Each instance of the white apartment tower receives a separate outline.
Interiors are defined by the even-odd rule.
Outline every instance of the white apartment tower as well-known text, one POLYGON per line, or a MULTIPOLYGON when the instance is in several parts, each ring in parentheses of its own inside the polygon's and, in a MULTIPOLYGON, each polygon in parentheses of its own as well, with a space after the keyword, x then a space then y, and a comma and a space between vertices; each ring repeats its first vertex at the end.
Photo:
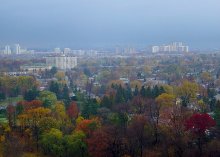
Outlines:
POLYGON ((71 49, 69 48, 64 48, 64 54, 70 53, 71 51, 71 49))
POLYGON ((4 54, 9 55, 11 54, 11 49, 9 45, 6 45, 5 47, 4 54))
POLYGON ((19 44, 15 44, 15 54, 21 54, 21 48, 19 44))
POLYGON ((76 67, 77 65, 77 57, 73 56, 68 56, 64 54, 63 54, 56 56, 52 56, 46 57, 46 62, 47 66, 57 67, 58 69, 65 70, 69 70, 76 67))
POLYGON ((59 48, 55 48, 54 51, 56 53, 60 53, 61 51, 61 49, 59 48))

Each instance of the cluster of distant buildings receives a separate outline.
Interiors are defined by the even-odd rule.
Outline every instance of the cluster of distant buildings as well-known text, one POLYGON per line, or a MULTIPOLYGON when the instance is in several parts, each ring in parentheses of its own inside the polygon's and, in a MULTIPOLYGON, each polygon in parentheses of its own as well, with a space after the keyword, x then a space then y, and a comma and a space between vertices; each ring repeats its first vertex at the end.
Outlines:
POLYGON ((180 52, 178 53, 185 52, 189 52, 189 46, 185 45, 181 42, 174 42, 168 45, 154 46, 152 46, 152 53, 167 52, 180 52))
MULTIPOLYGON (((61 51, 61 48, 57 47, 58 48, 54 48, 54 49, 52 52, 56 54, 59 54, 63 52, 65 54, 70 54, 72 55, 81 57, 82 56, 93 56, 91 57, 98 56, 108 56, 108 55, 113 52, 111 51, 86 50, 82 50, 82 49, 77 50, 73 50, 69 48, 63 48, 61 51)), ((151 47, 152 49, 152 53, 163 53, 176 52, 178 53, 189 52, 189 46, 186 45, 181 42, 175 42, 165 45, 157 45, 151 47)), ((22 49, 20 45, 19 44, 16 44, 12 45, 5 45, 5 47, 1 49, 0 50, 0 54, 7 55, 15 54, 19 54, 34 53, 34 51, 27 51, 27 49, 22 49)), ((112 53, 119 55, 132 55, 138 53, 135 48, 131 47, 129 47, 123 48, 118 46, 114 49, 116 50, 112 53)))
POLYGON ((22 49, 20 45, 19 44, 15 44, 11 46, 9 45, 5 45, 4 49, 0 50, 0 54, 8 55, 15 54, 17 55, 22 54, 28 53, 27 49, 22 49))
POLYGON ((136 52, 135 48, 131 47, 122 48, 118 47, 116 47, 115 52, 117 54, 135 54, 136 52))
POLYGON ((58 53, 58 54, 63 52, 65 54, 71 54, 77 56, 86 56, 84 55, 89 56, 93 56, 98 55, 98 51, 96 50, 83 50, 81 49, 77 50, 73 50, 69 48, 63 48, 65 49, 58 48, 54 48, 54 51, 52 52, 58 53))

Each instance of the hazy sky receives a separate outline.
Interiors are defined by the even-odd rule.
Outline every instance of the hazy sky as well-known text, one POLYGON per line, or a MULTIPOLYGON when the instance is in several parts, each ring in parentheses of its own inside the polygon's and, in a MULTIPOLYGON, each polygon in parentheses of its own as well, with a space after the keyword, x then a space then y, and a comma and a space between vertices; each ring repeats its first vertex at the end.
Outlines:
POLYGON ((82 47, 108 47, 118 45, 131 45, 138 46, 167 43, 174 41, 182 41, 188 44, 194 48, 220 48, 220 0, 0 0, 0 45, 18 43, 31 47, 56 47, 56 46, 77 48, 82 47))

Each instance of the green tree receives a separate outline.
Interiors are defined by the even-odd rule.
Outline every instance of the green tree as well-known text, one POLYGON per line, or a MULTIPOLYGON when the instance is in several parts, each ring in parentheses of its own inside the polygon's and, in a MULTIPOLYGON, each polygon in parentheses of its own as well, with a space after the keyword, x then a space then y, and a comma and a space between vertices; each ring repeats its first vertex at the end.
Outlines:
POLYGON ((52 67, 50 71, 51 75, 54 76, 57 72, 57 68, 56 67, 52 67))
POLYGON ((63 140, 63 135, 61 131, 57 129, 52 128, 49 132, 46 132, 42 134, 40 142, 41 144, 42 150, 43 148, 44 153, 54 155, 52 156, 56 156, 58 157, 63 156, 64 152, 64 148, 62 144, 63 140))
POLYGON ((108 97, 109 96, 104 96, 101 101, 101 106, 104 107, 111 108, 112 107, 112 103, 108 97))
POLYGON ((86 135, 81 131, 75 131, 72 135, 68 135, 64 136, 64 148, 66 155, 66 156, 77 157, 85 157, 87 154, 87 146, 85 142, 86 135))
POLYGON ((121 103, 125 102, 125 93, 123 88, 120 84, 117 88, 117 90, 115 98, 115 102, 117 103, 121 103))
POLYGON ((158 86, 156 84, 152 90, 152 94, 153 98, 155 98, 159 96, 160 94, 160 90, 158 86))
POLYGON ((63 102, 59 102, 59 100, 55 105, 53 115, 55 119, 56 119, 58 124, 59 124, 62 131, 64 131, 66 127, 70 122, 70 119, 69 119, 67 114, 66 113, 65 107, 63 102))
POLYGON ((124 130, 127 126, 127 125, 129 118, 127 114, 127 113, 120 112, 118 113, 112 113, 109 118, 112 123, 118 127, 122 127, 124 130))
POLYGON ((146 91, 144 86, 142 86, 140 92, 140 93, 142 97, 146 97, 146 91))
POLYGON ((215 110, 214 111, 214 118, 216 122, 217 127, 219 127, 220 129, 220 101, 217 101, 215 110))
POLYGON ((208 98, 211 99, 215 98, 213 97, 218 93, 214 90, 216 89, 211 89, 209 86, 207 89, 208 98))
POLYGON ((136 84, 133 95, 136 96, 139 94, 139 90, 137 85, 136 84))
POLYGON ((0 101, 3 100, 7 99, 6 98, 5 93, 1 92, 0 93, 0 101))
POLYGON ((53 108, 57 100, 57 99, 56 95, 52 92, 48 91, 42 91, 41 93, 40 91, 39 98, 43 103, 43 106, 49 108, 53 108))
POLYGON ((146 97, 148 98, 152 98, 152 91, 150 86, 148 86, 146 90, 146 97))
POLYGON ((97 100, 89 99, 91 100, 87 100, 83 103, 82 110, 82 115, 84 118, 88 118, 97 114, 97 110, 99 106, 98 105, 96 101, 97 100))
POLYGON ((61 128, 60 127, 60 126, 55 118, 51 117, 42 117, 44 118, 40 119, 39 123, 38 126, 39 124, 39 129, 40 133, 47 132, 51 130, 52 128, 57 129, 61 128))
POLYGON ((62 98, 69 101, 70 100, 69 95, 69 90, 67 85, 65 84, 62 91, 62 98))
POLYGON ((24 97, 24 98, 26 101, 30 101, 35 100, 38 95, 39 97, 39 90, 38 92, 37 88, 32 88, 34 89, 31 89, 25 92, 24 97))
POLYGON ((49 87, 49 89, 50 91, 55 93, 58 99, 60 99, 61 96, 59 95, 61 95, 60 90, 59 83, 55 81, 51 81, 49 87))
POLYGON ((127 86, 126 90, 125 91, 125 96, 126 102, 132 99, 132 91, 130 86, 127 86))
POLYGON ((21 93, 23 96, 25 92, 29 90, 27 89, 31 89, 36 88, 37 84, 36 80, 31 76, 19 76, 17 81, 18 81, 17 83, 18 87, 21 92, 21 93))

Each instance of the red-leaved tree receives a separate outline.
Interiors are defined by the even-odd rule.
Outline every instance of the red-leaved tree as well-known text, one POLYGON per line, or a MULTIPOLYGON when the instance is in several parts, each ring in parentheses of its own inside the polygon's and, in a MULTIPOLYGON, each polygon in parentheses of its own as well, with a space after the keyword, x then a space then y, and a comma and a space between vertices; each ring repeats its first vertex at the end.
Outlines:
POLYGON ((89 155, 92 157, 111 157, 112 155, 110 150, 110 146, 112 141, 110 136, 104 131, 106 130, 100 129, 97 130, 93 132, 91 137, 87 139, 88 149, 89 155))
POLYGON ((96 118, 92 118, 94 119, 85 119, 79 122, 76 126, 76 130, 78 130, 82 131, 88 136, 90 136, 96 129, 100 127, 100 121, 96 118))
POLYGON ((77 104, 74 102, 72 102, 69 107, 67 111, 68 116, 72 119, 76 119, 77 118, 79 114, 79 110, 77 104))
POLYGON ((210 115, 206 114, 195 114, 190 117, 190 118, 186 120, 184 125, 185 125, 186 130, 191 132, 195 137, 197 146, 198 146, 199 152, 198 156, 202 156, 203 148, 202 146, 203 142, 203 138, 206 134, 206 131, 212 127, 213 127, 217 124, 216 123, 212 117, 210 115))
POLYGON ((206 114, 195 114, 190 117, 190 118, 185 121, 185 126, 186 130, 191 132, 195 135, 202 136, 200 135, 204 135, 206 130, 210 128, 215 126, 216 124, 216 123, 212 117, 210 115, 206 114))

